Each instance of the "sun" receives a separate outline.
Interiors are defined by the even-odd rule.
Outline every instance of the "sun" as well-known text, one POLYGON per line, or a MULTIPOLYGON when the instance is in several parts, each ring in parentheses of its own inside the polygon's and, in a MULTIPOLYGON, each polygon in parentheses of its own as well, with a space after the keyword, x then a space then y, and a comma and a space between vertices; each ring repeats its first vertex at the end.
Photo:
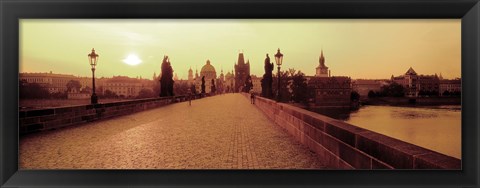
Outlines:
POLYGON ((134 66, 140 64, 142 62, 140 58, 136 55, 135 54, 131 54, 126 57, 128 58, 123 59, 123 62, 129 65, 134 66))

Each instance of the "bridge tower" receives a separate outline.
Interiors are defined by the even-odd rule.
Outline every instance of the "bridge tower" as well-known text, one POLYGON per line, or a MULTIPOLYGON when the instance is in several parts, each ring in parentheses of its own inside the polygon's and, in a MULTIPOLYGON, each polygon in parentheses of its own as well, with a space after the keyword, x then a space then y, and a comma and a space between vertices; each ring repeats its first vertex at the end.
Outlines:
POLYGON ((234 91, 237 92, 241 92, 241 88, 243 88, 243 84, 244 84, 247 78, 250 74, 250 64, 248 60, 247 63, 245 63, 244 56, 243 52, 240 52, 238 57, 237 64, 236 63, 234 67, 235 69, 235 86, 234 91))

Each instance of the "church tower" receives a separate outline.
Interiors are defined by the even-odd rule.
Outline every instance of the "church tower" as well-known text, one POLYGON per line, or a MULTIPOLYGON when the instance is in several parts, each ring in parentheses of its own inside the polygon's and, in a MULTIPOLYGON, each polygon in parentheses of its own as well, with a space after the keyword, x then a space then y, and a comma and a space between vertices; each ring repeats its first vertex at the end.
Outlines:
POLYGON ((199 77, 198 73, 198 69, 196 67, 195 79, 198 79, 199 77))
POLYGON ((224 77, 223 68, 221 70, 220 79, 223 83, 225 81, 224 77))
POLYGON ((188 83, 191 84, 193 83, 193 71, 191 67, 190 68, 188 71, 188 83))
POLYGON ((316 69, 316 76, 319 77, 329 77, 329 72, 328 68, 325 64, 325 58, 323 54, 323 49, 321 52, 321 55, 319 59, 319 65, 316 69))
POLYGON ((245 64, 244 56, 243 52, 240 52, 238 58, 238 60, 234 67, 235 71, 234 74, 235 80, 235 84, 234 91, 237 92, 241 92, 241 90, 247 78, 250 74, 250 63, 248 60, 245 64))

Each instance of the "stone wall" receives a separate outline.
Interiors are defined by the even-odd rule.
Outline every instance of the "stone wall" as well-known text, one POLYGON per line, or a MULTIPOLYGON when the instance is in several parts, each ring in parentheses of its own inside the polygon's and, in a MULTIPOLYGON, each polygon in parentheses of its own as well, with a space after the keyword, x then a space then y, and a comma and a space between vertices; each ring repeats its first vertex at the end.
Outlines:
POLYGON ((461 160, 396 139, 377 133, 337 120, 312 112, 286 104, 260 97, 256 97, 256 105, 261 111, 278 125, 283 128, 289 133, 298 141, 307 146, 319 156, 325 164, 335 169, 461 169, 461 160))
MULTIPOLYGON (((19 110, 19 131, 20 135, 35 132, 55 129, 67 126, 109 118, 117 116, 126 115, 146 110, 177 102, 181 102, 189 99, 184 96, 177 96, 175 97, 168 97, 144 99, 96 104, 95 105, 91 104, 87 105, 63 107, 31 110, 19 110)), ((194 99, 198 99, 207 96, 199 94, 194 96, 194 99)))

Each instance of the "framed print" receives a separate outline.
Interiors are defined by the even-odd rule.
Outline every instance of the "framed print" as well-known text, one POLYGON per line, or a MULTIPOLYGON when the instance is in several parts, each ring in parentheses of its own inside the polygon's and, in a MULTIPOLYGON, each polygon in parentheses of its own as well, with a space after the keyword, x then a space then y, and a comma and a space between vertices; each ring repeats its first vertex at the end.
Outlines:
POLYGON ((339 186, 434 187, 438 186, 465 187, 478 187, 478 138, 479 6, 478 1, 308 1, 296 2, 271 0, 267 1, 142 1, 5 1, 0 4, 2 10, 1 89, 1 185, 6 187, 47 186, 287 186, 339 186))

